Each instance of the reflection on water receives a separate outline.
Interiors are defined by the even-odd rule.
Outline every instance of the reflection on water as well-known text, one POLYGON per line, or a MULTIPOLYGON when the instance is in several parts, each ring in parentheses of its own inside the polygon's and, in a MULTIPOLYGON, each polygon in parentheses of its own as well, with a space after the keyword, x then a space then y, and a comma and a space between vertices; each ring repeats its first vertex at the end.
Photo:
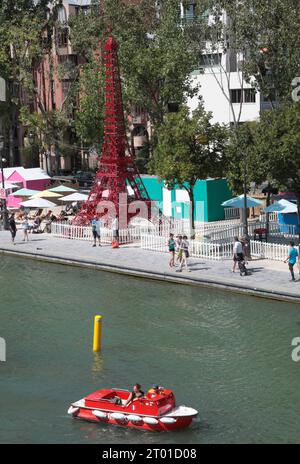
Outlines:
POLYGON ((159 443, 300 442, 299 385, 300 364, 291 361, 291 340, 299 335, 300 307, 296 305, 245 297, 211 290, 153 282, 93 271, 46 264, 14 258, 1 257, 0 272, 0 335, 6 339, 8 363, 0 363, 0 442, 67 443, 141 443, 154 444, 158 442, 157 434, 103 425, 90 424, 70 418, 66 412, 70 404, 97 389, 111 387, 130 388, 138 381, 146 389, 154 382, 174 389, 178 404, 186 404, 198 409, 199 417, 188 430, 159 434, 159 443), (100 312, 104 316, 102 352, 92 353, 93 318, 100 312))
POLYGON ((101 354, 102 353, 94 353, 92 366, 91 370, 93 375, 95 379, 97 379, 101 378, 101 375, 99 375, 103 372, 104 366, 104 360, 101 354))

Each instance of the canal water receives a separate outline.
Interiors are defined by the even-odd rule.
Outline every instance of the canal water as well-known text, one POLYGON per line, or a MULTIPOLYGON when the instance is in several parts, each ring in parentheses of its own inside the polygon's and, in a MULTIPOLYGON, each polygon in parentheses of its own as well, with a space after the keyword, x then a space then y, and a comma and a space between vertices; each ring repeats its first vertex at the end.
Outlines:
POLYGON ((210 289, 160 283, 89 270, 61 266, 0 256, 0 336, 7 340, 7 363, 0 363, 0 443, 143 443, 147 444, 196 443, 249 443, 300 442, 300 363, 293 362, 291 356, 293 338, 300 335, 300 306, 225 293, 210 289), (183 431, 159 434, 87 423, 72 419, 66 412, 70 403, 99 388, 108 387, 130 388, 135 381, 141 383, 145 389, 154 382, 174 389, 178 403, 189 405, 199 410, 200 417, 190 428, 183 431), (93 316, 98 313, 104 315, 102 355, 92 354, 93 316))

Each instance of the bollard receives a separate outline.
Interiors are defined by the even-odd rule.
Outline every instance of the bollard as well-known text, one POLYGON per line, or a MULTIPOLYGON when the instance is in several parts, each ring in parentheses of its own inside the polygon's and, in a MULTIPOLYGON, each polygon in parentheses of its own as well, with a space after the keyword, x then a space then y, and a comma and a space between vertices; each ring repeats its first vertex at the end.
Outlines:
POLYGON ((93 351, 95 352, 99 352, 101 349, 101 345, 102 325, 102 316, 100 315, 96 315, 94 319, 94 328, 93 347, 93 351))

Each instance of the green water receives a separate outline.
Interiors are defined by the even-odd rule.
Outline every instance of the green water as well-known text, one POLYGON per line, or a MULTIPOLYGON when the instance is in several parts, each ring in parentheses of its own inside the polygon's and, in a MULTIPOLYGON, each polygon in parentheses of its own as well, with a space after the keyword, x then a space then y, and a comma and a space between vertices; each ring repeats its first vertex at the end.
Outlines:
POLYGON ((291 360, 291 339, 300 335, 300 305, 287 304, 186 286, 164 284, 105 273, 0 256, 0 335, 7 341, 7 363, 0 363, 0 443, 110 443, 241 443, 300 442, 300 364, 291 360), (158 434, 83 422, 70 418, 66 412, 70 403, 99 388, 112 386, 126 388, 139 381, 146 388, 152 383, 156 382, 174 389, 178 403, 190 405, 200 411, 200 420, 184 431, 158 434), (98 313, 104 316, 104 335, 102 355, 94 355, 91 349, 93 316, 98 313))

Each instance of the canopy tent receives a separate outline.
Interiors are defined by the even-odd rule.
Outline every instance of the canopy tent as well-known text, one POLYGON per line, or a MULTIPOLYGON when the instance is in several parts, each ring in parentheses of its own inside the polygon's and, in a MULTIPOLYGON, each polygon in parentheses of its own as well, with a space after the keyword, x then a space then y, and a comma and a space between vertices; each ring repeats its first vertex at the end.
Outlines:
POLYGON ((27 208, 40 208, 38 209, 45 208, 52 208, 56 206, 54 203, 42 198, 34 198, 20 203, 20 205, 21 205, 27 208))
POLYGON ((32 196, 34 197, 32 198, 59 198, 63 195, 57 194, 59 193, 52 192, 49 190, 43 190, 45 191, 40 191, 32 196))
POLYGON ((265 213, 277 212, 283 214, 287 214, 296 213, 298 212, 297 207, 297 205, 287 200, 283 199, 282 199, 266 208, 262 211, 265 213))
POLYGON ((90 196, 82 194, 78 192, 75 193, 67 196, 66 196, 62 198, 61 199, 62 202, 79 202, 77 201, 86 202, 90 196))
POLYGON ((39 192, 38 190, 33 190, 25 188, 22 188, 20 189, 10 195, 17 197, 31 197, 39 192))
POLYGON ((64 194, 65 193, 69 193, 76 192, 76 190, 67 186, 63 185, 59 185, 59 186, 49 189, 49 192, 60 193, 64 194))
MULTIPOLYGON (((244 194, 226 201, 221 204, 224 207, 236 208, 240 209, 244 209, 244 194)), ((247 196, 247 208, 257 207, 262 205, 261 201, 254 198, 250 197, 247 196)))

